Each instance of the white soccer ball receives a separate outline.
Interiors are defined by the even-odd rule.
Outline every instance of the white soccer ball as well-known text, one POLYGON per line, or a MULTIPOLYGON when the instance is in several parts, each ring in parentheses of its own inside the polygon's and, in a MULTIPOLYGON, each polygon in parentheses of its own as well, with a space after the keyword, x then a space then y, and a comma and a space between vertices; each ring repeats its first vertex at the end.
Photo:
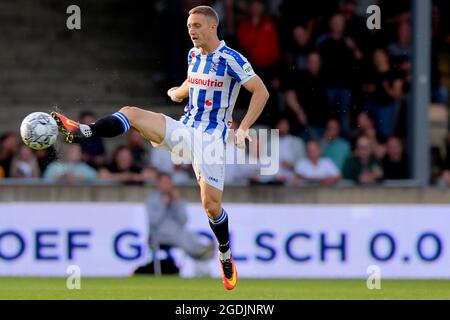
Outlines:
POLYGON ((34 112, 25 117, 21 124, 20 128, 20 132, 23 142, 28 146, 33 149, 38 150, 42 150, 50 147, 56 142, 58 133, 58 128, 56 122, 49 114, 42 112, 34 112))

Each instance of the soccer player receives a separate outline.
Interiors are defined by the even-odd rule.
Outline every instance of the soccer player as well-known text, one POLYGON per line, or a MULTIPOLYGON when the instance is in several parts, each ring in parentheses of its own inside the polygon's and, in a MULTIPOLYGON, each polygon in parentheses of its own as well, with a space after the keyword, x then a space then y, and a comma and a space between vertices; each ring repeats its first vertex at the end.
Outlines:
MULTIPOLYGON (((92 124, 80 124, 56 112, 51 113, 62 134, 66 135, 66 142, 77 143, 89 137, 113 137, 123 134, 132 128, 138 131, 155 146, 161 146, 173 152, 178 145, 174 137, 179 131, 188 132, 188 137, 194 137, 196 146, 199 139, 224 151, 228 127, 232 122, 232 113, 241 84, 252 94, 248 110, 235 133, 235 143, 240 148, 244 148, 246 139, 250 140, 249 129, 261 114, 269 96, 268 92, 260 77, 256 75, 249 62, 241 54, 227 46, 224 41, 220 41, 217 34, 219 19, 217 13, 209 6, 199 6, 190 10, 187 25, 189 35, 194 45, 188 55, 188 69, 187 78, 181 86, 169 89, 167 93, 171 100, 178 103, 189 97, 182 118, 177 121, 163 114, 156 113, 135 107, 122 107, 118 112, 100 119, 92 124)), ((228 214, 222 207, 225 161, 210 163, 202 160, 204 147, 194 147, 184 139, 183 148, 187 148, 200 189, 202 205, 209 219, 210 226, 218 241, 219 247, 219 258, 222 269, 222 280, 224 287, 228 290, 234 289, 237 283, 237 273, 229 245, 228 214)))

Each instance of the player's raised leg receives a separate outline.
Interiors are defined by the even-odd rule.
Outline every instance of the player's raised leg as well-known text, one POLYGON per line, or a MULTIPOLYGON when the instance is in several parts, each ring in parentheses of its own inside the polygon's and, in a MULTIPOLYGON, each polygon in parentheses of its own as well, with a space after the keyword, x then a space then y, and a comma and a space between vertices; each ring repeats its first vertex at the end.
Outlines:
POLYGON ((64 134, 68 143, 78 143, 91 136, 106 137, 114 137, 125 133, 132 128, 138 131, 147 139, 160 144, 163 140, 165 135, 165 120, 163 115, 155 112, 149 111, 135 107, 130 107, 126 106, 121 108, 118 112, 99 119, 94 124, 81 124, 57 112, 52 112, 51 115, 55 120, 61 133, 64 134))
POLYGON ((224 286, 227 290, 231 290, 236 287, 238 280, 237 270, 231 253, 229 238, 228 216, 226 211, 222 207, 222 191, 210 185, 203 180, 205 179, 200 179, 199 183, 201 191, 201 199, 203 207, 208 216, 210 226, 218 241, 219 247, 219 260, 221 264, 222 272, 222 281, 224 286))

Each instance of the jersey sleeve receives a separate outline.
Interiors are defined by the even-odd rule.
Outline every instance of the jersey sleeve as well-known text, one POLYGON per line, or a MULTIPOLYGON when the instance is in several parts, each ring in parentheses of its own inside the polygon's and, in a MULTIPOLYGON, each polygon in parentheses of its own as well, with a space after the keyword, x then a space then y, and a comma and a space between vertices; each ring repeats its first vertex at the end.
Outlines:
POLYGON ((188 67, 192 62, 193 58, 195 55, 195 48, 192 48, 189 52, 187 57, 188 67))
POLYGON ((233 50, 223 50, 227 61, 227 74, 236 80, 241 84, 244 84, 256 75, 251 65, 245 57, 239 53, 233 50))

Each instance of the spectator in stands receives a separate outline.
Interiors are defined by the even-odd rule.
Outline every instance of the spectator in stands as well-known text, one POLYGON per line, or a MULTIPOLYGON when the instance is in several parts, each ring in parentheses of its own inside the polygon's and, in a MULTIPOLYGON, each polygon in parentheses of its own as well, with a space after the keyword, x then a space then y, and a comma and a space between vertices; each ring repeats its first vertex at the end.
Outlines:
POLYGON ((37 159, 33 152, 29 147, 23 145, 20 146, 18 154, 14 157, 11 165, 11 169, 10 176, 13 178, 39 178, 41 173, 39 167, 37 159))
POLYGON ((225 176, 225 185, 249 185, 251 177, 255 174, 255 167, 249 164, 245 161, 247 157, 246 150, 237 148, 236 144, 234 143, 235 135, 234 137, 235 130, 239 129, 239 122, 233 121, 230 129, 231 129, 228 133, 227 142, 225 152, 226 159, 225 176))
POLYGON ((286 102, 288 107, 294 114, 297 121, 293 126, 295 131, 299 131, 301 136, 304 140, 313 139, 319 140, 322 137, 325 125, 330 113, 327 105, 325 84, 322 79, 321 74, 321 60, 320 56, 317 52, 313 52, 308 55, 307 62, 307 70, 299 73, 292 73, 290 79, 287 80, 286 102))
POLYGON ((52 147, 42 150, 35 151, 35 155, 37 159, 39 168, 41 173, 45 172, 47 166, 58 158, 57 153, 54 147, 52 147))
POLYGON ((387 52, 383 49, 376 49, 373 54, 373 65, 365 73, 365 79, 363 83, 362 89, 365 101, 363 106, 364 110, 372 113, 375 117, 376 128, 383 138, 386 138, 392 134, 395 128, 395 121, 400 99, 403 94, 403 83, 401 77, 391 68, 387 52))
POLYGON ((381 180, 383 176, 383 172, 379 164, 373 155, 371 143, 369 139, 364 136, 358 138, 354 152, 354 155, 347 159, 344 165, 343 170, 343 175, 345 179, 353 180, 354 182, 362 184, 372 184, 377 182, 381 180))
POLYGON ((127 137, 128 141, 128 146, 132 154, 133 158, 134 164, 141 167, 144 167, 147 162, 148 164, 148 154, 147 150, 144 146, 145 140, 142 135, 138 132, 134 130, 130 130, 127 137))
POLYGON ((273 18, 265 14, 265 5, 263 1, 259 0, 253 0, 250 5, 248 11, 248 17, 242 20, 239 25, 237 33, 237 37, 239 44, 244 50, 247 57, 255 69, 263 70, 263 76, 268 73, 271 73, 270 69, 276 66, 279 61, 280 54, 278 32, 273 18))
POLYGON ((313 51, 313 47, 311 43, 311 33, 306 27, 301 25, 296 25, 292 31, 292 39, 286 51, 285 58, 285 63, 288 70, 295 70, 298 72, 303 71, 307 69, 307 58, 309 54, 313 51))
POLYGON ((290 134, 290 126, 288 118, 281 118, 277 123, 276 127, 279 131, 279 155, 280 167, 279 172, 277 176, 279 180, 285 182, 289 182, 293 179, 294 175, 294 169, 295 165, 300 159, 305 157, 305 149, 304 142, 299 138, 290 134))
POLYGON ((404 150, 402 142, 398 137, 392 137, 388 138, 386 145, 386 150, 387 152, 381 163, 384 174, 384 179, 409 179, 409 167, 406 155, 404 154, 404 150))
POLYGON ((53 162, 49 164, 44 173, 43 177, 48 182, 61 182, 68 183, 87 182, 95 180, 97 176, 96 171, 91 167, 82 161, 82 156, 81 147, 77 144, 66 144, 63 148, 63 153, 62 160, 53 162))
POLYGON ((123 146, 118 146, 113 155, 113 160, 110 165, 106 168, 101 168, 99 172, 99 178, 105 180, 115 181, 125 183, 142 183, 148 180, 153 180, 156 176, 156 171, 150 168, 143 168, 136 165, 133 161, 133 157, 130 148, 123 146))
POLYGON ((17 134, 13 132, 8 132, 0 136, 0 165, 3 169, 4 175, 6 177, 10 177, 11 165, 13 159, 19 148, 19 140, 17 134))
POLYGON ((370 140, 372 148, 373 154, 377 161, 380 161, 385 157, 386 153, 386 144, 384 143, 385 139, 381 137, 380 136, 377 132, 374 127, 370 127, 372 128, 369 128, 365 131, 364 136, 368 138, 370 140))
POLYGON ((345 21, 345 34, 353 39, 360 47, 361 51, 365 52, 370 49, 373 44, 374 39, 369 37, 372 35, 366 25, 366 19, 358 14, 358 2, 355 0, 343 0, 340 5, 339 12, 344 17, 345 21))
POLYGON ((2 166, 0 166, 0 179, 3 179, 5 177, 5 173, 4 170, 2 166))
POLYGON ((373 117, 369 112, 361 111, 363 112, 359 112, 356 118, 356 124, 351 133, 350 138, 351 144, 354 145, 356 144, 356 140, 361 136, 366 135, 367 131, 373 128, 374 128, 374 122, 373 117))
POLYGON ((326 95, 329 108, 334 108, 339 116, 344 136, 348 135, 350 129, 349 122, 349 109, 352 97, 351 90, 352 82, 355 68, 359 62, 363 57, 362 53, 353 39, 345 35, 345 19, 343 15, 339 14, 335 14, 330 19, 329 24, 330 32, 318 38, 317 43, 318 49, 323 61, 323 70, 324 80, 326 84, 326 95))
MULTIPOLYGON (((85 140, 80 143, 82 151, 82 160, 91 166, 96 169, 98 169, 106 164, 106 152, 102 137, 92 137, 85 140)), ((87 124, 94 123, 96 119, 95 113, 88 111, 84 111, 80 113, 79 119, 80 123, 87 124)))
POLYGON ((340 135, 340 124, 338 120, 331 118, 327 123, 325 133, 323 138, 322 143, 323 152, 324 156, 332 160, 337 167, 342 170, 345 161, 351 153, 351 149, 350 144, 347 140, 343 139, 340 135))
POLYGON ((306 144, 307 158, 300 159, 295 166, 295 172, 297 176, 295 183, 302 180, 311 183, 318 184, 324 186, 331 186, 341 179, 341 175, 339 170, 332 160, 321 156, 322 152, 319 142, 314 140, 311 140, 306 144))
POLYGON ((396 31, 397 31, 397 38, 395 42, 391 42, 388 46, 387 49, 389 53, 393 60, 393 64, 400 64, 406 61, 411 61, 411 54, 412 50, 411 43, 411 31, 410 20, 404 19, 399 21, 396 31))
POLYGON ((166 149, 157 147, 159 148, 152 148, 150 155, 150 166, 154 168, 159 172, 164 172, 169 174, 172 178, 173 183, 176 185, 183 185, 195 183, 195 178, 193 178, 193 173, 192 166, 184 160, 171 153, 166 149))
POLYGON ((150 245, 153 247, 162 245, 179 247, 191 257, 195 259, 211 259, 214 254, 214 242, 210 241, 205 244, 199 234, 187 229, 188 216, 187 215, 187 204, 182 199, 179 192, 174 186, 170 176, 166 173, 159 173, 157 177, 157 190, 153 192, 146 200, 146 204, 150 227, 150 245))

